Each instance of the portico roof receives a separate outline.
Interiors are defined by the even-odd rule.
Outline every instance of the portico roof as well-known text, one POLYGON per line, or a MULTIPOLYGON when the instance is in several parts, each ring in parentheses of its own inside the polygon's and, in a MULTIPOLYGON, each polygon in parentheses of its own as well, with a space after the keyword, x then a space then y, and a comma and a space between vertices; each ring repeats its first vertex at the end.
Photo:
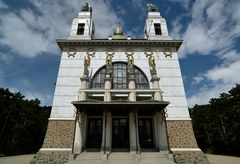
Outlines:
POLYGON ((163 110, 169 103, 168 101, 159 101, 153 100, 143 101, 139 101, 135 102, 123 100, 111 101, 107 102, 105 101, 101 101, 88 100, 84 101, 73 101, 72 104, 81 112, 95 112, 110 111, 114 112, 125 111, 127 112, 128 111, 134 110, 140 112, 159 112, 163 110))

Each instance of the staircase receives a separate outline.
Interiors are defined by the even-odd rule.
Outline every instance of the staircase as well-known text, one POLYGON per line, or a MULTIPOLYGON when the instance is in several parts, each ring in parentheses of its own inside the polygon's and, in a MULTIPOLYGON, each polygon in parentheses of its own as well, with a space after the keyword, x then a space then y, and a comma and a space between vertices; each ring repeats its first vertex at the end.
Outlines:
POLYGON ((114 152, 109 155, 107 159, 104 159, 104 155, 102 153, 98 152, 83 152, 83 153, 79 155, 73 160, 68 162, 68 164, 174 164, 174 162, 167 159, 166 154, 162 154, 158 152, 144 152, 140 154, 131 154, 128 152, 114 152))

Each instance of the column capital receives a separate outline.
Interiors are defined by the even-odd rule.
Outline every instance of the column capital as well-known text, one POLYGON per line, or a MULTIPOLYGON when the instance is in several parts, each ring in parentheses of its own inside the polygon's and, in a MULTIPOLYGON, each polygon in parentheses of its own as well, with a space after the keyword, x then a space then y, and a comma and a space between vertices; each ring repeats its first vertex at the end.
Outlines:
POLYGON ((84 75, 80 77, 80 80, 83 81, 87 81, 88 83, 89 79, 88 76, 84 75))
POLYGON ((111 77, 105 77, 104 79, 105 83, 106 81, 110 81, 111 83, 112 79, 111 77))
POLYGON ((130 80, 128 81, 132 81, 136 82, 136 78, 133 76, 128 78, 130 80))
POLYGON ((154 75, 150 81, 153 82, 161 80, 160 79, 160 78, 156 76, 158 75, 154 75))

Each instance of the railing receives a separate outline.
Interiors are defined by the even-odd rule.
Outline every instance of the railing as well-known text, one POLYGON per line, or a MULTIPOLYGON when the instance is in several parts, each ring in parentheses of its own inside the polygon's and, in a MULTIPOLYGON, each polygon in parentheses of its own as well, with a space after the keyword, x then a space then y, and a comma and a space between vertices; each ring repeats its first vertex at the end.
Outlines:
POLYGON ((135 96, 138 97, 148 97, 150 99, 154 99, 154 94, 159 92, 162 97, 162 90, 158 89, 132 89, 134 90, 130 89, 81 89, 78 91, 79 95, 79 99, 77 100, 81 100, 80 96, 81 96, 82 93, 86 94, 87 97, 91 96, 92 97, 104 97, 104 96, 106 92, 110 93, 111 97, 129 97, 129 94, 134 92, 135 96))

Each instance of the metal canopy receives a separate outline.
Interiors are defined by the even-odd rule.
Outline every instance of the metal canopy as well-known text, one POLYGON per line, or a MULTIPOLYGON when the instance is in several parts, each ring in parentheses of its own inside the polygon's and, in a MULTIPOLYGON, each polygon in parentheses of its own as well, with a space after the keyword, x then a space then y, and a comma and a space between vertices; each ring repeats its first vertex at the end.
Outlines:
POLYGON ((111 102, 97 101, 88 100, 86 101, 73 101, 72 104, 76 107, 79 112, 101 112, 105 111, 120 112, 127 112, 132 110, 140 112, 155 112, 162 111, 169 103, 170 102, 164 101, 157 101, 153 100, 147 101, 137 101, 139 102, 123 101, 109 101, 111 102))

